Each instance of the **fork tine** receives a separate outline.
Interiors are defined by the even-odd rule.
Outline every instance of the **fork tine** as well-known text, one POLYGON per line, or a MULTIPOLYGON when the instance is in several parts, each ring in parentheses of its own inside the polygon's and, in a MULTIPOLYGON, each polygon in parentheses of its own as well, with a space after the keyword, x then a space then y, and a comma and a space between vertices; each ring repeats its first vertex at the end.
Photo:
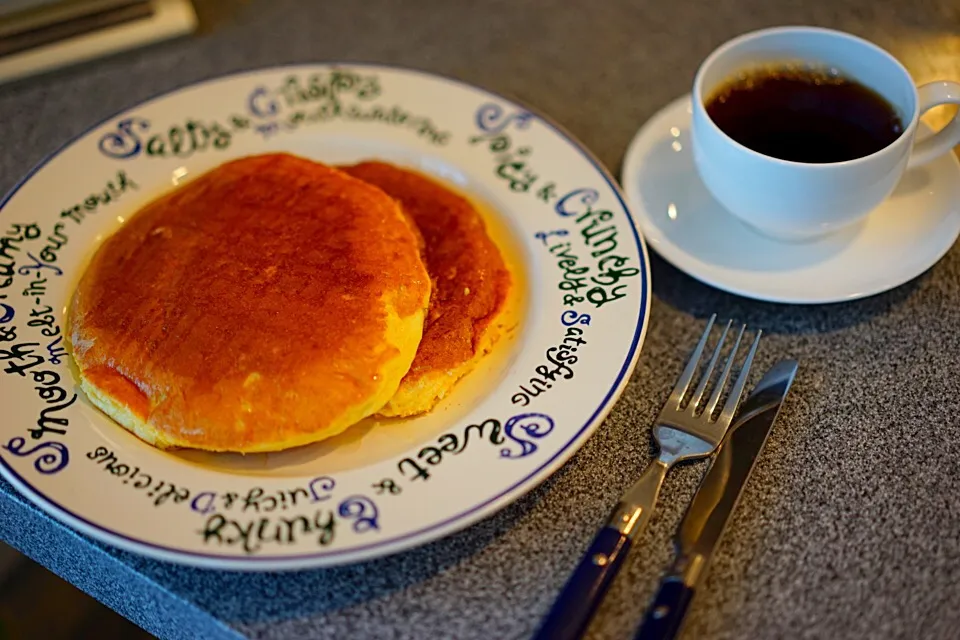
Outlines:
POLYGON ((757 350, 762 333, 759 329, 745 360, 736 381, 724 406, 718 421, 723 425, 727 425, 731 422, 736 411, 747 381, 754 356, 757 350))
POLYGON ((733 346, 727 358, 725 366, 717 381, 713 391, 703 414, 708 417, 712 415, 716 408, 732 368, 743 336, 747 326, 745 324, 741 326, 733 346))
POLYGON ((708 338, 717 314, 713 314, 710 318, 698 344, 690 358, 676 385, 670 395, 669 402, 675 405, 678 409, 681 402, 697 369, 708 338))
POLYGON ((697 407, 702 399, 715 367, 719 360, 726 337, 732 324, 732 320, 729 320, 723 330, 706 369, 703 374, 690 401, 689 408, 691 414, 695 413, 697 407))

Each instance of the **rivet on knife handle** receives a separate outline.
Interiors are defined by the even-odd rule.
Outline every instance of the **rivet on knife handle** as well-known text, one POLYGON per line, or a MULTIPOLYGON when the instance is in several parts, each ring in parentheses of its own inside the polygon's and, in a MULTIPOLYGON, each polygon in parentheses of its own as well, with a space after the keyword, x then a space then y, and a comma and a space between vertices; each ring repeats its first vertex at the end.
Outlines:
POLYGON ((676 576, 667 576, 661 582, 655 599, 648 610, 642 625, 635 637, 635 640, 669 640, 675 637, 694 592, 692 588, 686 585, 682 579, 676 576))

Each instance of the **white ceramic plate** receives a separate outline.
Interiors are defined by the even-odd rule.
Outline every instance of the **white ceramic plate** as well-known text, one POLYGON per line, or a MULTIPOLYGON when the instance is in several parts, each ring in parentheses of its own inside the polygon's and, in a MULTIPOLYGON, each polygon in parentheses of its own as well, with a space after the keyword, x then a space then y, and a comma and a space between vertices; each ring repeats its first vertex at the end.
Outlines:
MULTIPOLYGON (((791 303, 824 303, 851 300, 887 291, 916 277, 938 261, 954 243, 960 231, 960 163, 952 152, 904 175, 895 192, 859 225, 822 239, 800 243, 781 242, 762 235, 733 217, 712 197, 697 174, 690 147, 690 96, 685 96, 664 107, 639 130, 628 149, 623 162, 622 183, 637 222, 650 246, 679 269, 706 283, 737 294, 768 301, 791 303)), ((921 122, 921 135, 930 131, 921 122)))
POLYGON ((614 181, 582 146, 548 121, 503 98, 459 82, 413 71, 363 65, 314 65, 257 71, 205 82, 154 99, 105 121, 69 144, 30 174, 3 203, 0 219, 0 371, 0 472, 32 501, 80 531, 123 548, 162 559, 208 567, 253 570, 291 569, 355 561, 391 553, 449 534, 500 509, 542 481, 572 455, 605 416, 625 386, 638 356, 648 317, 650 277, 644 246, 614 181), (77 388, 63 334, 67 303, 84 266, 100 241, 145 203, 177 185, 232 158, 282 149, 332 164, 377 158, 419 169, 443 179, 479 202, 517 275, 515 327, 433 413, 417 419, 361 423, 333 440, 277 454, 233 455, 159 451, 141 442, 90 405, 77 388))

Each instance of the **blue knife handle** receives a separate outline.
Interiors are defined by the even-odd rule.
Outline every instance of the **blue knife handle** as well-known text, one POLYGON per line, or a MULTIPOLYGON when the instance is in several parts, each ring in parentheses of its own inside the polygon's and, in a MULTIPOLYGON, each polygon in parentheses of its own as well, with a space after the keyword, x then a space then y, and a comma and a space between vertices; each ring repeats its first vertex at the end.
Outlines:
POLYGON ((635 636, 635 640, 671 640, 676 636, 688 606, 694 594, 694 590, 687 586, 678 576, 666 576, 660 583, 659 589, 653 601, 639 630, 635 636))
POLYGON ((588 550, 563 589, 536 635, 534 640, 573 640, 581 637, 612 581, 618 572, 632 543, 628 537, 613 527, 606 526, 597 534, 588 550))

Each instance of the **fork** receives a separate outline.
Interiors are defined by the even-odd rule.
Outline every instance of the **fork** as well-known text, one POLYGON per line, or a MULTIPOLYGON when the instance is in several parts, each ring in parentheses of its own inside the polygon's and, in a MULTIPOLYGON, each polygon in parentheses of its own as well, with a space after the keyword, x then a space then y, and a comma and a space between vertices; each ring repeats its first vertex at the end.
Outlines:
POLYGON ((650 463, 636 483, 623 495, 570 578, 535 636, 535 640, 570 640, 582 635, 636 538, 649 522, 667 471, 678 462, 708 457, 717 449, 736 413, 762 333, 757 333, 719 415, 714 415, 733 367, 746 327, 742 325, 704 407, 700 406, 721 355, 733 321, 726 324, 703 374, 687 402, 687 393, 696 374, 716 318, 715 313, 710 319, 695 349, 653 426, 652 435, 659 448, 659 456, 650 463))

